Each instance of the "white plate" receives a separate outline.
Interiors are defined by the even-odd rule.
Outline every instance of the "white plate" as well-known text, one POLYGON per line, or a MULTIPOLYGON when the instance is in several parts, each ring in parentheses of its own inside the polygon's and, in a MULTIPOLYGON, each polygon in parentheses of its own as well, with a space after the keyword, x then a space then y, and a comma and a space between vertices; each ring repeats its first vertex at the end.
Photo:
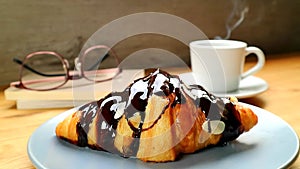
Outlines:
POLYGON ((102 168, 106 169, 113 168, 117 169, 126 168, 141 168, 176 168, 180 169, 185 168, 194 169, 199 168, 214 169, 219 168, 268 169, 280 168, 289 166, 297 157, 299 149, 299 140, 294 130, 284 121, 270 112, 251 105, 247 105, 257 114, 259 120, 257 125, 250 131, 241 135, 237 140, 232 142, 225 146, 206 149, 196 153, 184 155, 181 159, 175 162, 163 163, 146 163, 136 159, 130 158, 125 158, 105 152, 91 150, 87 148, 82 148, 63 142, 56 138, 54 130, 57 124, 61 121, 68 115, 76 110, 75 108, 65 112, 51 119, 38 128, 31 136, 28 143, 28 154, 34 166, 38 168, 53 169, 69 168, 72 169, 91 169, 102 168))
MULTIPOLYGON (((249 76, 244 79, 241 80, 240 85, 238 90, 226 93, 213 93, 214 95, 222 97, 234 96, 240 99, 252 97, 262 93, 268 89, 268 83, 264 80, 258 77, 253 76, 249 76)), ((190 73, 186 73, 180 74, 180 78, 187 84, 193 84, 197 83, 195 79, 193 74, 189 72, 190 73)))

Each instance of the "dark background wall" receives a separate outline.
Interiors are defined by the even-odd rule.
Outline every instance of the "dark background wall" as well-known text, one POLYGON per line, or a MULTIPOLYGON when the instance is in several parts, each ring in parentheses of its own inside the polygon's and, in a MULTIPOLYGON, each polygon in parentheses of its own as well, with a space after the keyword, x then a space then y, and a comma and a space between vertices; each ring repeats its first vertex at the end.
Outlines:
MULTIPOLYGON (((100 0, 28 0, 24 1, 18 0, 0 0, 0 56, 2 64, 0 68, 1 77, 0 84, 7 84, 11 81, 16 80, 18 75, 18 66, 11 61, 13 57, 23 58, 28 53, 39 50, 53 50, 60 53, 70 60, 77 56, 83 45, 92 34, 104 25, 124 16, 136 13, 145 12, 159 12, 171 14, 182 18, 190 22, 195 25, 205 33, 208 38, 222 37, 226 37, 226 22, 230 14, 235 14, 236 17, 241 16, 237 13, 232 13, 234 8, 240 11, 245 11, 245 18, 241 24, 232 32, 230 39, 236 39, 248 42, 248 44, 257 46, 263 49, 268 58, 272 54, 298 52, 300 51, 300 40, 299 36, 300 32, 300 1, 296 0, 247 0, 226 1, 218 0, 165 0, 154 0, 150 1, 142 0, 112 0, 108 1, 100 0)), ((169 39, 156 36, 145 35, 132 37, 127 40, 120 43, 116 48, 122 59, 134 51, 147 47, 158 47, 163 44, 167 49, 176 53, 189 65, 189 56, 188 47, 173 41, 169 39)))

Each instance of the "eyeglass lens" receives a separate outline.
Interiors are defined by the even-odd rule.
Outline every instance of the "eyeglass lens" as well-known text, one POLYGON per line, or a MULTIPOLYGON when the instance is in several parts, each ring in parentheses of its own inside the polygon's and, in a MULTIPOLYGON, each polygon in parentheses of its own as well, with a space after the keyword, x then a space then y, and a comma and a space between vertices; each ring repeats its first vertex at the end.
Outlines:
POLYGON ((38 53, 40 54, 35 54, 30 56, 25 59, 21 73, 21 80, 26 88, 39 90, 43 90, 55 88, 60 86, 64 84, 66 81, 67 73, 65 68, 64 70, 64 64, 62 59, 55 55, 46 53, 38 53), (24 67, 30 67, 30 69, 26 68, 24 67))
POLYGON ((86 51, 85 55, 83 56, 82 65, 82 69, 85 77, 90 80, 95 81, 101 81, 112 78, 119 72, 112 68, 117 68, 118 64, 115 57, 113 52, 108 48, 98 47, 100 48, 94 48, 91 50, 86 51))

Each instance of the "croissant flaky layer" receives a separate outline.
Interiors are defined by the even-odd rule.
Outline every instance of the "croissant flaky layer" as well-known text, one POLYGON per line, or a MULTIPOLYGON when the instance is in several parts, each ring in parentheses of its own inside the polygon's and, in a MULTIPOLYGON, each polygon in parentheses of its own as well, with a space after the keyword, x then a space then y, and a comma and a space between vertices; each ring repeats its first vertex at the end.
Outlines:
POLYGON ((191 153, 207 147, 226 143, 235 139, 242 133, 250 130, 258 121, 257 116, 248 108, 238 103, 237 99, 233 97, 229 98, 222 98, 214 96, 198 85, 186 86, 177 76, 173 76, 161 70, 158 70, 143 78, 138 79, 122 92, 113 92, 102 99, 85 105, 58 124, 56 131, 57 137, 79 146, 87 146, 93 149, 106 151, 118 154, 125 157, 136 157, 144 161, 160 162, 173 161, 177 159, 182 154, 191 153))

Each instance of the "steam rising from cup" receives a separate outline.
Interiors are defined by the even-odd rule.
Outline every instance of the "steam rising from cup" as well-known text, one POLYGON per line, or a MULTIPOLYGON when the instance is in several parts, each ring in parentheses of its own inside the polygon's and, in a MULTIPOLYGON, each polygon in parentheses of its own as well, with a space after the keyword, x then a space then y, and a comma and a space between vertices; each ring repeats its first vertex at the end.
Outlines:
POLYGON ((239 26, 241 25, 245 18, 247 13, 248 13, 249 9, 248 5, 247 0, 232 0, 233 5, 233 9, 228 18, 227 17, 226 25, 225 25, 227 33, 225 37, 223 38, 219 36, 216 36, 215 39, 230 39, 233 30, 234 30, 239 26))

